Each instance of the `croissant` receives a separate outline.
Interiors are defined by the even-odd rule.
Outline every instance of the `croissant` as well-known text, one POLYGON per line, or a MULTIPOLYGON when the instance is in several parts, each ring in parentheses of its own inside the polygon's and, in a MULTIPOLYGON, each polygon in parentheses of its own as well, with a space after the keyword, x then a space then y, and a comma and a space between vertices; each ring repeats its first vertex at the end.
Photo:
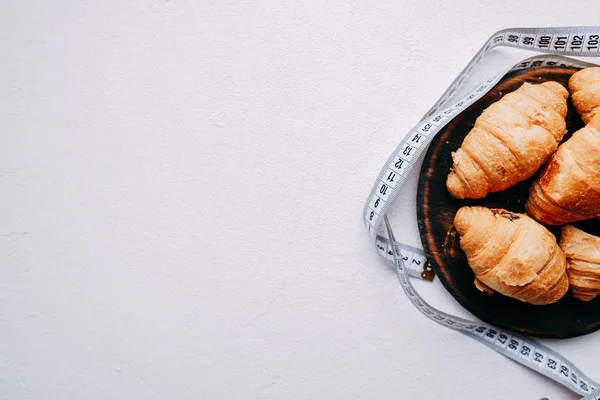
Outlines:
POLYGON ((572 101, 574 106, 580 115, 585 124, 590 122, 594 116, 600 113, 600 67, 591 67, 579 71, 572 75, 568 83, 569 89, 572 95, 572 101))
POLYGON ((572 137, 559 147, 530 189, 530 194, 526 204, 526 210, 529 215, 540 222, 551 225, 559 225, 600 216, 600 114, 597 114, 587 126, 574 133, 572 137))
POLYGON ((475 284, 478 289, 485 291, 493 290, 510 297, 533 304, 540 305, 554 303, 563 297, 568 290, 569 284, 566 268, 566 259, 555 238, 547 229, 524 214, 517 214, 501 209, 492 209, 476 206, 460 208, 454 218, 454 225, 460 236, 460 246, 466 254, 468 262, 476 277, 475 284))
POLYGON ((575 297, 584 301, 589 301, 596 297, 600 292, 600 238, 589 234, 570 225, 562 227, 562 233, 560 242, 560 246, 567 258, 567 272, 572 292, 575 297))
POLYGON ((472 130, 468 133, 459 149, 452 154, 453 164, 446 183, 448 190, 453 197, 460 199, 466 198, 475 199, 482 198, 491 192, 501 191, 532 176, 543 163, 555 150, 566 132, 565 118, 567 111, 567 103, 568 91, 560 84, 552 81, 534 85, 525 82, 521 87, 490 106, 478 117, 472 130))

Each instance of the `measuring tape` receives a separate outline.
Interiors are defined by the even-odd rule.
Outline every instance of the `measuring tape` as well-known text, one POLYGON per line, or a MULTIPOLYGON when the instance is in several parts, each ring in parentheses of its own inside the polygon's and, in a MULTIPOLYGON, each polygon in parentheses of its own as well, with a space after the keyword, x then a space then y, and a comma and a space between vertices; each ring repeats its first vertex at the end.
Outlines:
POLYGON ((585 400, 600 400, 600 384, 590 379, 564 357, 534 340, 499 329, 488 324, 468 320, 450 315, 432 307, 424 301, 411 284, 409 276, 432 280, 433 274, 423 250, 396 242, 386 214, 418 160, 436 134, 457 115, 479 99, 498 83, 506 73, 520 69, 545 66, 563 66, 584 68, 595 65, 563 56, 600 57, 600 26, 594 27, 536 28, 518 28, 499 31, 489 39, 416 126, 407 133, 383 167, 364 207, 363 220, 378 251, 385 261, 396 269, 402 287, 414 306, 432 321, 462 333, 506 356, 562 384, 573 391, 584 396, 585 400), (490 50, 500 46, 506 46, 552 54, 527 59, 500 74, 493 76, 475 87, 468 95, 456 102, 449 102, 490 50), (385 223, 387 238, 377 234, 385 223))

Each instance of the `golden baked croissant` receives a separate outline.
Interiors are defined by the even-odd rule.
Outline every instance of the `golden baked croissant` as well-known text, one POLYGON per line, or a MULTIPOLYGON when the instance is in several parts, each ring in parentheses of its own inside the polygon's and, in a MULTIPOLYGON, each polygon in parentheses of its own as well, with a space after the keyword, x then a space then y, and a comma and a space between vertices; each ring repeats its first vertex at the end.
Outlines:
POLYGON ((502 209, 491 209, 477 206, 460 208, 454 219, 454 224, 460 236, 460 246, 466 254, 468 262, 476 276, 475 283, 478 289, 486 291, 490 289, 525 302, 538 305, 554 303, 563 297, 568 290, 569 284, 566 272, 566 259, 555 238, 547 229, 524 214, 515 214, 502 209))
POLYGON ((460 148, 452 154, 453 165, 447 179, 447 188, 452 196, 459 199, 467 198, 476 199, 484 197, 489 193, 501 191, 532 176, 544 162, 555 150, 566 132, 566 119, 568 90, 555 81, 534 85, 525 83, 518 89, 489 106, 477 119, 473 128, 465 138, 460 148))
POLYGON ((561 145, 544 168, 540 176, 530 189, 530 194, 526 204, 527 213, 540 222, 551 225, 559 225, 600 216, 600 114, 597 114, 587 126, 574 133, 570 139, 561 145))
POLYGON ((567 272, 572 292, 575 297, 584 301, 589 301, 596 297, 600 292, 600 238, 589 234, 572 226, 568 225, 562 228, 562 233, 560 242, 560 246, 567 258, 567 272))
POLYGON ((579 71, 572 75, 568 84, 572 97, 573 104, 583 120, 586 124, 590 122, 594 116, 600 113, 600 67, 590 67, 579 71))

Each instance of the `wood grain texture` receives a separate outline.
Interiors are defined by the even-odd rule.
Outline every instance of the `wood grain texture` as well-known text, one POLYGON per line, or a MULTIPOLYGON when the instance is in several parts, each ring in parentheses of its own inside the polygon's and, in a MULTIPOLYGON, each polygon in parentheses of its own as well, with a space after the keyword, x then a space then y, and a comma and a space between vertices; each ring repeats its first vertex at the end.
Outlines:
MULTIPOLYGON (((600 297, 588 303, 575 299, 570 292, 556 304, 542 306, 530 305, 497 293, 490 295, 479 291, 474 285, 474 276, 459 245, 459 236, 453 228, 453 218, 459 208, 465 205, 478 205, 494 208, 503 208, 513 212, 524 213, 529 188, 537 175, 504 191, 490 194, 481 200, 456 200, 446 190, 446 179, 452 165, 451 152, 456 151, 482 111, 505 94, 515 90, 525 82, 538 83, 553 80, 567 86, 568 78, 579 69, 559 67, 544 67, 511 72, 488 93, 449 123, 433 140, 424 159, 419 180, 417 199, 417 212, 420 235, 427 257, 444 286, 462 306, 482 320, 502 328, 539 337, 564 338, 582 335, 600 329, 600 297)), ((572 133, 584 125, 568 99, 569 111, 566 118, 568 132, 564 139, 568 139, 572 133)), ((600 235, 600 223, 596 219, 573 224, 591 234, 600 235)), ((559 239, 560 227, 550 227, 551 232, 559 239)))

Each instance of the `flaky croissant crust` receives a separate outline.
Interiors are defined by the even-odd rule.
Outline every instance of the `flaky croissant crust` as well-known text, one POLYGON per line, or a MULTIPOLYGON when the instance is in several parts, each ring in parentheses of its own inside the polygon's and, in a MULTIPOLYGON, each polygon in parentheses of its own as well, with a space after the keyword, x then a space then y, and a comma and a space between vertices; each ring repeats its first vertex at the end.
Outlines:
POLYGON ((452 154, 453 166, 447 180, 447 187, 451 195, 456 198, 481 198, 492 192, 498 192, 532 176, 549 156, 553 153, 566 132, 565 118, 567 111, 566 100, 568 96, 567 90, 557 82, 546 82, 535 85, 524 83, 518 90, 507 94, 500 100, 489 106, 477 119, 473 128, 465 138, 460 148, 452 154))
POLYGON ((600 114, 598 114, 582 129, 574 133, 570 139, 561 145, 544 168, 538 179, 530 189, 530 195, 526 204, 527 213, 535 219, 545 224, 552 225, 561 225, 572 222, 596 217, 600 217, 600 114))
POLYGON ((585 301, 590 301, 600 294, 600 238, 589 234, 570 225, 562 227, 562 233, 560 242, 560 246, 567 258, 567 273, 569 277, 570 287, 573 294, 576 298, 585 301))
POLYGON ((600 114, 600 67, 590 67, 577 72, 571 76, 568 86, 572 96, 572 101, 574 106, 586 124, 590 122, 596 115, 600 114))
POLYGON ((524 214, 518 214, 499 209, 492 209, 477 207, 460 207, 453 222, 460 236, 460 245, 467 257, 469 264, 476 276, 476 285, 481 290, 490 289, 528 303, 541 305, 557 302, 568 290, 568 278, 566 274, 566 259, 555 238, 547 229, 524 214))

